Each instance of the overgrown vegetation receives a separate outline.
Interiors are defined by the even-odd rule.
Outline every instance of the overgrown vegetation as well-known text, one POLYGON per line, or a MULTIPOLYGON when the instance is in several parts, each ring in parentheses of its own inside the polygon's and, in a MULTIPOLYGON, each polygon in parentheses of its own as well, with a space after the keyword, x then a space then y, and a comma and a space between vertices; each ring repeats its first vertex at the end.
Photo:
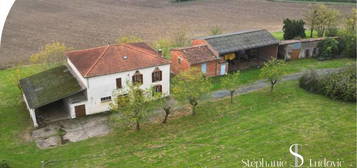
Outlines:
POLYGON ((47 68, 50 68, 54 66, 65 62, 65 57, 64 53, 67 51, 71 50, 72 48, 66 46, 62 43, 58 42, 53 42, 55 43, 46 44, 39 52, 34 54, 30 56, 30 62, 34 64, 43 64, 47 66, 47 68))
POLYGON ((356 64, 343 69, 338 72, 320 76, 316 72, 312 70, 306 73, 300 78, 299 82, 299 86, 304 89, 311 92, 325 95, 333 99, 348 101, 355 102, 356 100, 356 87, 357 83, 356 78, 357 78, 356 69, 356 64))
POLYGON ((339 51, 339 42, 337 40, 330 38, 328 38, 318 43, 318 47, 320 51, 318 55, 318 59, 321 60, 325 60, 334 58, 338 57, 339 51))

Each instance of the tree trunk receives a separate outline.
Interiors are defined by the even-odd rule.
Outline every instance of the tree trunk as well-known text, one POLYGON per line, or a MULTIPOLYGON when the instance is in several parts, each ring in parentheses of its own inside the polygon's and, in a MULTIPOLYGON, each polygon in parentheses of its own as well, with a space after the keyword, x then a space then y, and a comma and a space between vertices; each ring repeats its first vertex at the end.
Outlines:
POLYGON ((272 93, 275 85, 277 82, 277 80, 273 80, 271 81, 271 85, 270 92, 272 93))
POLYGON ((140 129, 140 123, 138 119, 136 121, 136 130, 139 131, 140 129))
POLYGON ((196 115, 196 106, 198 105, 192 105, 192 114, 193 116, 196 115))
POLYGON ((310 32, 310 38, 314 37, 313 36, 314 26, 312 26, 310 32))
POLYGON ((231 104, 233 104, 233 96, 235 91, 233 90, 230 91, 230 96, 231 104))
POLYGON ((170 113, 170 108, 164 108, 165 113, 165 117, 162 123, 165 124, 167 123, 167 120, 170 113))
POLYGON ((192 115, 195 115, 196 113, 195 109, 198 104, 199 103, 195 100, 197 99, 191 98, 190 101, 190 103, 192 107, 192 115))

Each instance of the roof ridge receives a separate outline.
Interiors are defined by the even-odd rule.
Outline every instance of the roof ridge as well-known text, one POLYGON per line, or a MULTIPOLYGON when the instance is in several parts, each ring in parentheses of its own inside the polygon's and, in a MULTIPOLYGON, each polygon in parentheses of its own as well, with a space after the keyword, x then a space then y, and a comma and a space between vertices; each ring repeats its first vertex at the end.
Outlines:
POLYGON ((97 59, 94 63, 84 75, 84 77, 88 75, 91 70, 92 72, 92 70, 94 67, 105 54, 107 50, 108 50, 111 45, 107 45, 103 52, 97 59))
POLYGON ((203 47, 208 47, 208 45, 206 44, 201 44, 197 45, 184 47, 174 48, 170 50, 181 50, 194 48, 203 47))
POLYGON ((223 37, 231 35, 243 34, 255 32, 260 31, 268 31, 265 29, 254 29, 250 30, 246 30, 235 32, 223 34, 216 35, 206 36, 195 38, 197 39, 201 39, 205 40, 214 38, 223 37))
POLYGON ((90 50, 97 49, 109 46, 107 45, 105 46, 101 46, 90 48, 85 49, 81 49, 73 50, 65 52, 65 55, 72 53, 86 51, 90 50))
POLYGON ((129 44, 123 44, 127 47, 130 48, 142 53, 146 54, 155 58, 157 58, 161 60, 165 60, 165 61, 167 60, 163 58, 158 56, 159 55, 155 55, 151 53, 147 52, 141 48, 134 46, 133 46, 129 44))

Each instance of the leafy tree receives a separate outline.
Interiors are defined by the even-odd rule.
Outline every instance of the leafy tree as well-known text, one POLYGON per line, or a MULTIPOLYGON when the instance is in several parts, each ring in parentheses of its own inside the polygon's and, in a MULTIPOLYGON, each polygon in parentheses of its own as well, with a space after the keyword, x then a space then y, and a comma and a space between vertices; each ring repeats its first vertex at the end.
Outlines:
POLYGON ((261 70, 260 75, 261 77, 266 78, 270 82, 271 86, 270 92, 272 92, 275 86, 281 79, 284 74, 284 70, 285 62, 281 60, 278 60, 274 58, 274 59, 271 60, 265 63, 261 70))
POLYGON ((30 56, 30 62, 35 63, 48 65, 48 69, 49 68, 51 64, 55 64, 62 63, 66 60, 65 59, 64 53, 69 50, 71 50, 72 49, 66 46, 63 43, 55 42, 54 43, 46 44, 39 52, 34 54, 30 56))
POLYGON ((356 30, 357 14, 357 9, 355 8, 354 8, 349 16, 347 16, 345 20, 346 20, 345 23, 345 30, 348 32, 355 33, 357 29, 356 30))
POLYGON ((346 56, 347 57, 356 58, 356 46, 357 46, 356 42, 357 38, 356 29, 357 13, 357 9, 353 9, 351 15, 347 16, 345 20, 346 23, 345 24, 344 30, 340 32, 339 36, 340 38, 339 42, 340 46, 339 50, 342 51, 342 55, 346 56))
POLYGON ((210 35, 218 35, 223 33, 220 27, 219 26, 216 26, 212 27, 210 31, 210 35))
POLYGON ((222 85, 225 89, 229 90, 230 94, 230 101, 232 105, 233 103, 233 96, 238 87, 238 82, 240 73, 239 72, 239 71, 235 73, 228 74, 222 78, 222 85))
POLYGON ((314 37, 313 36, 313 33, 315 29, 317 22, 318 16, 318 12, 319 6, 315 5, 314 5, 310 7, 309 11, 305 14, 304 19, 305 23, 309 26, 310 30, 310 38, 314 37))
POLYGON ((297 38, 304 38, 306 37, 304 25, 305 25, 305 22, 302 20, 292 20, 287 18, 283 22, 284 24, 283 29, 284 35, 284 39, 287 40, 297 38))
POLYGON ((158 50, 161 50, 164 57, 168 59, 170 58, 170 50, 175 47, 174 46, 173 42, 167 39, 161 39, 155 42, 154 43, 153 47, 158 50))
POLYGON ((131 35, 129 36, 118 37, 120 38, 116 39, 116 42, 117 44, 130 43, 143 42, 143 39, 140 37, 133 35, 131 35))
POLYGON ((322 60, 330 59, 338 55, 339 44, 338 41, 332 38, 328 38, 318 43, 318 47, 320 52, 319 53, 318 57, 321 61, 322 60))
POLYGON ((184 101, 188 101, 192 108, 192 115, 193 115, 197 114, 195 110, 197 105, 199 104, 199 100, 203 94, 207 93, 209 90, 211 86, 211 84, 198 69, 194 68, 191 68, 191 69, 180 73, 176 76, 173 79, 173 86, 172 88, 173 96, 179 100, 184 101))
POLYGON ((0 168, 10 168, 10 167, 6 162, 5 160, 2 160, 0 164, 0 168))
POLYGON ((134 84, 136 85, 128 84, 129 88, 127 91, 122 90, 122 92, 118 94, 120 95, 113 101, 115 102, 111 104, 111 109, 113 112, 117 112, 122 117, 123 121, 127 121, 129 125, 135 124, 135 127, 138 132, 140 129, 140 123, 147 118, 148 115, 151 110, 155 107, 156 103, 154 100, 158 98, 156 96, 152 94, 152 90, 150 89, 144 90, 140 88, 140 85, 134 84))
POLYGON ((160 99, 157 99, 158 103, 163 111, 165 112, 165 116, 163 121, 161 122, 164 124, 166 124, 169 116, 171 113, 174 107, 175 101, 172 97, 168 96, 160 99))
POLYGON ((340 15, 339 11, 328 7, 324 5, 319 5, 316 9, 317 16, 315 24, 316 25, 316 29, 318 33, 318 36, 321 37, 325 36, 327 32, 333 30, 338 27, 338 20, 340 16, 340 15))

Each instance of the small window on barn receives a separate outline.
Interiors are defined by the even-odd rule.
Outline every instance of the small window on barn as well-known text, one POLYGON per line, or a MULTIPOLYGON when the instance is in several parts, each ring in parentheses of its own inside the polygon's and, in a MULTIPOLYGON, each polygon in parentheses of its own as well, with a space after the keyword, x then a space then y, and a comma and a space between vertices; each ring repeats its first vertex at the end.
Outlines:
POLYGON ((133 84, 143 84, 143 75, 138 71, 137 70, 133 76, 132 75, 132 80, 133 84))
POLYGON ((121 78, 117 78, 116 81, 116 88, 118 89, 122 88, 122 82, 121 78))
POLYGON ((207 73, 207 64, 205 63, 203 64, 201 64, 201 71, 203 74, 207 73))
POLYGON ((178 64, 181 64, 182 60, 179 56, 178 59, 178 64))
POLYGON ((159 68, 155 68, 155 69, 152 73, 152 82, 162 81, 162 72, 159 68))
POLYGON ((106 96, 108 97, 102 97, 101 100, 102 103, 111 101, 111 96, 106 96))
POLYGON ((158 93, 162 93, 162 85, 155 85, 153 88, 153 95, 157 94, 158 93))

